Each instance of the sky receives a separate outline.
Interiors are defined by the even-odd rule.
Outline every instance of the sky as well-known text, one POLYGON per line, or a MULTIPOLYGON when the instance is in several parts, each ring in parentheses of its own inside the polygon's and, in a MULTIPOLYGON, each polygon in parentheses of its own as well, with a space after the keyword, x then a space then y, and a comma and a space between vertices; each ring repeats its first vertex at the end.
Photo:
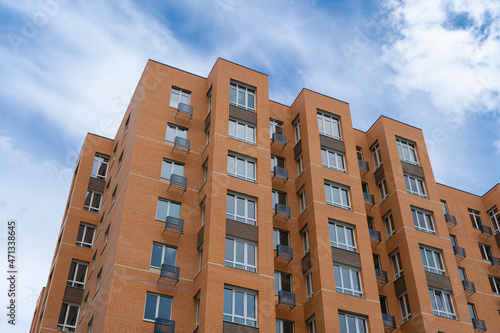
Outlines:
MULTIPOLYGON (((496 0, 410 0, 348 1, 278 0, 152 1, 0 0, 0 244, 2 253, 7 249, 7 221, 14 218, 17 223, 17 322, 15 327, 6 324, 4 310, 0 311, 0 330, 4 332, 28 332, 39 291, 46 283, 77 157, 87 131, 110 138, 114 136, 148 58, 206 77, 219 56, 269 75, 270 99, 289 106, 304 87, 350 103, 353 127, 365 131, 382 115, 413 125, 423 130, 436 181, 482 196, 499 181, 498 166, 500 162, 500 2, 496 0)), ((0 278, 0 308, 7 304, 6 279, 0 278)), ((1 270, 7 272, 7 264, 4 258, 0 263, 1 270)))

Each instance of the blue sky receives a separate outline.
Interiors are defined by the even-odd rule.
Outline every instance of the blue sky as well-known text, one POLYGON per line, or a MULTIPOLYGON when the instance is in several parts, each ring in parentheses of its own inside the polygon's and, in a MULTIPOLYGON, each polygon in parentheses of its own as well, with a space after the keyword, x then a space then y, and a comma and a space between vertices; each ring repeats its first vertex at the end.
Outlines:
MULTIPOLYGON (((500 159, 499 109, 500 103, 500 3, 496 1, 437 0, 325 1, 246 1, 242 0, 184 1, 85 1, 66 0, 16 1, 0 0, 0 185, 1 246, 5 247, 5 220, 15 217, 19 226, 18 326, 9 332, 27 332, 38 295, 46 281, 76 159, 86 132, 113 137, 147 60, 152 59, 204 76, 208 75, 218 56, 268 74, 270 82, 270 99, 289 106, 303 87, 349 102, 355 129, 366 130, 382 114, 423 129, 437 182, 482 195, 499 181, 498 170, 500 159)), ((0 279, 0 289, 6 290, 4 279, 0 279)), ((5 293, 0 291, 3 305, 5 293)), ((6 327, 2 318, 0 328, 6 327)))

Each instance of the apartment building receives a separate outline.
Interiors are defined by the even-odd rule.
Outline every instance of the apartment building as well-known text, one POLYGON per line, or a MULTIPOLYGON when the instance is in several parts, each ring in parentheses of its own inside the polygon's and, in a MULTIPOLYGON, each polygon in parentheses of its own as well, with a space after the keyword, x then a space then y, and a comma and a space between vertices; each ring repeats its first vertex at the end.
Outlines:
POLYGON ((48 280, 39 296, 30 332, 245 332, 309 333, 326 332, 500 332, 500 188, 498 184, 481 197, 436 183, 421 129, 381 116, 366 133, 352 127, 349 104, 304 88, 290 107, 269 100, 268 76, 219 58, 207 78, 149 60, 114 140, 88 133, 78 158, 48 280))

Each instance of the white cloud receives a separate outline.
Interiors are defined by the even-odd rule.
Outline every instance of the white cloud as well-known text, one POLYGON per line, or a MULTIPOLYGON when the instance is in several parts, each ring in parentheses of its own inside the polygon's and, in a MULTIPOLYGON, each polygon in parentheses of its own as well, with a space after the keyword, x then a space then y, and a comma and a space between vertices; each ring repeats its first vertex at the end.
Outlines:
POLYGON ((492 144, 496 154, 500 155, 500 140, 496 140, 498 141, 493 142, 493 144, 492 144))

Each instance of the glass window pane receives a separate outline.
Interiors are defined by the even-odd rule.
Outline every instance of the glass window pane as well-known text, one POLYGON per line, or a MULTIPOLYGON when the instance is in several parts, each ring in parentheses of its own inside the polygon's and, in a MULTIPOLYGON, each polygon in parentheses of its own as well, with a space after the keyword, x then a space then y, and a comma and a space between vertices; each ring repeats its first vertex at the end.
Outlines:
POLYGON ((235 122, 231 120, 229 122, 229 128, 228 132, 229 136, 236 137, 236 122, 235 122))
POLYGON ((176 128, 170 125, 168 125, 167 128, 165 140, 170 142, 174 142, 175 136, 176 128))
POLYGON ((333 224, 329 224, 330 236, 330 238, 331 242, 335 242, 337 241, 336 232, 336 226, 333 224))
POLYGON ((334 275, 335 283, 336 287, 340 287, 342 286, 341 281, 342 283, 341 278, 340 267, 335 265, 334 268, 334 275))
POLYGON ((182 176, 184 175, 184 166, 179 164, 174 164, 173 169, 173 174, 179 175, 182 176))
POLYGON ((339 191, 341 191, 337 188, 332 188, 333 200, 334 203, 339 204, 340 204, 341 200, 340 202, 340 195, 339 191))
POLYGON ((232 261, 234 261, 234 241, 231 239, 227 239, 226 237, 225 246, 225 260, 232 261))
POLYGON ((223 312, 229 314, 233 313, 232 312, 232 299, 233 291, 229 289, 224 289, 224 299, 223 312))
POLYGON ((156 304, 157 296, 155 295, 147 294, 146 299, 145 311, 144 318, 147 319, 151 320, 155 320, 156 316, 156 304))
POLYGON ((164 247, 164 256, 163 263, 173 266, 175 266, 176 262, 176 251, 178 251, 174 248, 170 247, 165 246, 167 247, 164 247))
POLYGON ((167 212, 168 202, 162 200, 158 200, 157 209, 156 219, 159 220, 164 221, 166 220, 167 212))
POLYGON ((252 95, 248 95, 248 107, 252 109, 254 109, 255 105, 254 104, 254 96, 252 95))
POLYGON ((75 281, 81 282, 83 283, 85 279, 86 272, 86 268, 88 268, 84 265, 80 265, 82 264, 78 265, 78 270, 75 279, 75 281))
POLYGON ((346 243, 344 231, 344 227, 342 226, 337 225, 336 227, 338 243, 344 244, 346 243))
POLYGON ((241 90, 238 90, 238 104, 243 105, 245 105, 245 92, 241 90))
POLYGON ((181 205, 176 203, 170 202, 169 213, 168 215, 174 217, 179 218, 180 216, 180 211, 181 205))
POLYGON ((171 314, 172 300, 171 298, 167 297, 160 296, 159 306, 158 313, 158 317, 161 318, 166 319, 170 319, 171 314))
POLYGON ((327 153, 328 155, 327 151, 322 149, 321 152, 322 159, 322 163, 325 165, 328 165, 327 153))
POLYGON ((171 173, 172 175, 172 164, 171 162, 163 161, 161 175, 161 177, 166 179, 170 179, 171 173))
POLYGON ((236 159, 236 174, 239 176, 245 176, 245 160, 241 159, 237 158, 239 159, 236 159))
POLYGON ((248 141, 254 142, 255 135, 255 131, 253 127, 248 126, 247 129, 247 135, 245 139, 248 141))
POLYGON ((248 218, 253 219, 255 219, 255 202, 249 200, 248 203, 248 218))
POLYGON ((243 316, 244 314, 244 293, 238 291, 234 291, 234 300, 235 298, 234 305, 235 306, 234 313, 237 315, 243 316))
POLYGON ((247 263, 250 265, 255 266, 255 246, 251 245, 247 245, 247 263))
POLYGON ((231 195, 227 195, 227 209, 226 207, 227 214, 229 214, 234 215, 235 211, 235 197, 231 195))
POLYGON ((255 318, 255 295, 253 295, 247 294, 247 317, 250 318, 255 318))
POLYGON ((236 87, 232 85, 230 88, 230 102, 235 103, 236 103, 236 87))
POLYGON ((342 198, 342 204, 347 206, 349 205, 348 194, 346 190, 341 190, 342 198))
POLYGON ((92 208, 94 208, 99 209, 101 197, 101 194, 97 193, 94 192, 94 194, 92 202, 92 208))
POLYGON ((162 246, 157 244, 153 244, 151 259, 150 265, 156 267, 161 267, 162 252, 163 252, 162 246))
POLYGON ((249 162, 247 165, 247 174, 246 176, 252 179, 255 179, 255 164, 253 162, 249 162))
POLYGON ((343 286, 344 288, 351 289, 351 284, 349 270, 345 269, 346 268, 341 268, 342 278, 343 286))
POLYGON ((245 139, 245 133, 246 129, 244 124, 238 123, 237 124, 237 133, 236 137, 240 139, 245 139))
POLYGON ((347 332, 346 317, 344 314, 339 314, 339 324, 340 332, 347 332))
POLYGON ((69 306, 69 312, 67 316, 67 320, 66 322, 68 325, 75 326, 77 321, 78 314, 78 310, 79 308, 75 306, 69 306))
POLYGON ((347 316, 348 329, 348 333, 356 333, 355 318, 351 316, 347 316))
POLYGON ((325 188, 326 202, 332 202, 331 187, 329 185, 325 184, 325 188))
POLYGON ((241 242, 237 241, 236 242, 236 262, 243 263, 245 262, 244 257, 244 248, 245 244, 241 242))

